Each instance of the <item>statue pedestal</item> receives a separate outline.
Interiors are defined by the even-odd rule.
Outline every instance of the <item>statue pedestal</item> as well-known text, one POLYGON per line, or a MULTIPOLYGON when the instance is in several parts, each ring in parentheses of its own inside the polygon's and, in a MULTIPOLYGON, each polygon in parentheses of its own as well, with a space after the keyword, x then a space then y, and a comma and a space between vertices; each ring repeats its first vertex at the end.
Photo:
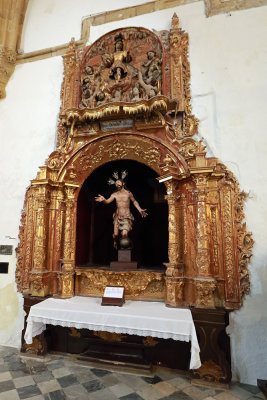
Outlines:
POLYGON ((137 262, 135 261, 131 261, 131 249, 120 249, 122 250, 118 250, 118 261, 114 261, 110 263, 110 269, 115 270, 128 270, 137 269, 137 262))

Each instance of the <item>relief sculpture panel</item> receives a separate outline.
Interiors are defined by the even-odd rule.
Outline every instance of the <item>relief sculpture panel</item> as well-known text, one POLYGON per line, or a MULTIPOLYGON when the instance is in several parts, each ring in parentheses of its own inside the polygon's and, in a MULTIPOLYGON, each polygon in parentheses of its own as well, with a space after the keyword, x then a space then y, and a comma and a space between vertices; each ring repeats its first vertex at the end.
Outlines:
POLYGON ((81 68, 81 100, 79 106, 81 108, 93 108, 111 102, 134 102, 143 99, 149 99, 158 94, 162 94, 162 65, 163 63, 161 45, 155 36, 146 30, 139 28, 131 28, 124 31, 114 33, 97 41, 86 53, 81 68))

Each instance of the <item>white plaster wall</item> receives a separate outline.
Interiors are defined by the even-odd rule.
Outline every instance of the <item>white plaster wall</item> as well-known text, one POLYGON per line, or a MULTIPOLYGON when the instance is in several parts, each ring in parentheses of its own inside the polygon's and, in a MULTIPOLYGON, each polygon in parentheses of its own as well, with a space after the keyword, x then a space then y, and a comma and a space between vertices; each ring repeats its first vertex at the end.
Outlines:
POLYGON ((23 297, 16 291, 15 276, 16 263, 15 250, 18 240, 18 231, 26 188, 30 185, 30 180, 35 178, 39 166, 43 165, 45 160, 54 149, 56 125, 60 104, 60 91, 63 67, 61 58, 58 57, 18 66, 7 87, 7 96, 5 100, 0 101, 0 163, 1 179, 0 202, 1 211, 0 224, 0 244, 6 244, 13 245, 13 254, 9 256, 0 256, 0 261, 9 262, 9 269, 8 274, 0 274, 0 344, 6 344, 12 346, 19 346, 24 315, 23 310, 23 297))
MULTIPOLYGON (((174 11, 178 14, 182 28, 189 33, 193 111, 200 120, 199 136, 203 136, 207 142, 209 154, 217 156, 234 172, 240 183, 241 188, 250 193, 245 212, 248 229, 252 231, 255 242, 250 268, 251 276, 251 292, 240 311, 232 313, 229 331, 231 335, 232 363, 234 378, 243 382, 255 384, 257 378, 267 378, 267 314, 265 304, 267 300, 267 253, 266 249, 267 235, 264 223, 267 219, 266 185, 267 173, 265 157, 267 148, 265 108, 267 93, 266 73, 267 59, 266 43, 267 25, 267 6, 209 18, 205 18, 203 2, 192 4, 91 28, 90 43, 112 29, 128 26, 143 26, 149 29, 169 29, 172 15, 174 11)), ((54 147, 57 115, 59 110, 59 94, 62 75, 61 59, 57 57, 17 67, 7 89, 7 98, 0 103, 0 131, 4 141, 0 159, 2 177, 2 190, 0 196, 1 214, 0 237, 3 243, 14 243, 5 236, 16 237, 25 189, 30 179, 35 177, 37 170, 54 147), (15 120, 14 113, 19 114, 15 120)), ((67 42, 73 35, 77 40, 80 36, 80 22, 82 17, 92 13, 105 11, 111 7, 108 1, 89 2, 85 0, 61 0, 31 0, 27 13, 22 46, 27 52, 67 42)), ((10 258, 11 267, 8 277, 1 278, 0 294, 3 281, 6 286, 14 281, 15 256, 10 258)), ((0 324, 0 343, 18 345, 18 340, 11 337, 6 328, 2 334, 0 324)), ((121 1, 112 2, 113 9, 142 3, 140 1, 121 1)), ((14 320, 21 320, 22 308, 20 304, 18 315, 14 320)))

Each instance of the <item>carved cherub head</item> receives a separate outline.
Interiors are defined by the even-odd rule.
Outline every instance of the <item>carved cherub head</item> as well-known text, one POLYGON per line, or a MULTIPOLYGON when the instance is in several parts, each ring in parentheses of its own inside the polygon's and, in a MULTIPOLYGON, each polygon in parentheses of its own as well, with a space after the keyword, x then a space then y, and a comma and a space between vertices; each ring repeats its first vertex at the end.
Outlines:
POLYGON ((94 71, 94 68, 92 66, 88 65, 85 67, 85 73, 88 75, 93 75, 94 71))
POLYGON ((96 96, 97 103, 100 103, 104 101, 105 99, 105 93, 103 91, 99 91, 96 96))
POLYGON ((123 37, 121 33, 120 33, 116 36, 115 37, 115 51, 123 51, 123 37))
POLYGON ((155 51, 151 50, 147 52, 147 56, 148 60, 153 60, 151 59, 155 58, 156 54, 155 51))

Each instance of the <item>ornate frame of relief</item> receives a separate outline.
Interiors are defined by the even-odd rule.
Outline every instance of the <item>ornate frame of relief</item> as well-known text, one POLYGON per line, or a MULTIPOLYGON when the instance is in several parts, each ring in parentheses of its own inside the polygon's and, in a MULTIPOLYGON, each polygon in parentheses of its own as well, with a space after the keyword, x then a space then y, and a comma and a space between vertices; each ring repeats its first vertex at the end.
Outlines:
POLYGON ((190 79, 190 67, 188 59, 188 35, 179 26, 178 17, 174 14, 170 31, 163 31, 156 34, 143 28, 125 28, 110 32, 99 39, 91 46, 79 51, 75 49, 75 43, 71 42, 64 59, 64 78, 61 91, 62 102, 59 119, 57 148, 49 157, 27 191, 21 221, 16 277, 18 288, 22 293, 34 296, 53 296, 69 297, 75 294, 90 296, 102 296, 104 286, 108 284, 125 285, 127 298, 157 300, 165 301, 168 306, 193 306, 205 308, 224 307, 228 309, 237 309, 241 306, 243 295, 249 292, 249 278, 247 265, 251 256, 253 241, 243 222, 243 202, 246 195, 239 190, 238 183, 230 171, 215 158, 207 158, 204 144, 193 137, 197 133, 198 122, 191 112, 190 79), (130 159, 147 165, 157 173, 161 182, 166 186, 166 199, 168 203, 169 257, 165 272, 157 273, 146 271, 111 272, 99 269, 83 270, 76 267, 75 258, 77 198, 85 179, 98 167, 111 160, 130 159))

